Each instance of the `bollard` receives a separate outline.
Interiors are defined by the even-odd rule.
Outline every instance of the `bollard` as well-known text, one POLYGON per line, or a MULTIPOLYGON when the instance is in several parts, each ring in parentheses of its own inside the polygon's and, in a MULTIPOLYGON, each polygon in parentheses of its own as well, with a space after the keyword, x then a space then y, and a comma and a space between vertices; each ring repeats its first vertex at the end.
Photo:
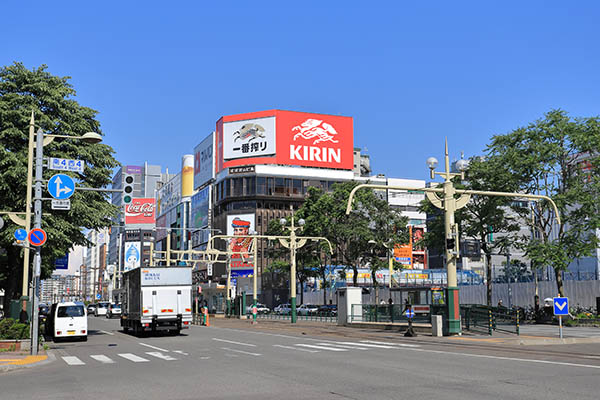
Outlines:
POLYGON ((210 327, 209 316, 208 312, 208 308, 206 306, 204 309, 204 316, 205 326, 210 327))

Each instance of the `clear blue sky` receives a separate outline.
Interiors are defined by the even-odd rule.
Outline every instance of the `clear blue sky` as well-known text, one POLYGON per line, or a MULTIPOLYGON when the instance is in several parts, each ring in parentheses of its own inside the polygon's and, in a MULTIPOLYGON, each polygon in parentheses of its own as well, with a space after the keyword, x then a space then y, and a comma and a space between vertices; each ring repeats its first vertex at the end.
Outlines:
POLYGON ((426 179, 429 174, 424 161, 430 156, 443 157, 443 137, 448 136, 451 156, 480 154, 493 134, 504 133, 539 118, 551 108, 563 108, 574 116, 600 115, 600 3, 593 1, 501 1, 357 2, 347 1, 145 2, 13 1, 2 4, 0 66, 21 60, 29 69, 47 63, 52 74, 71 77, 81 104, 97 109, 107 143, 115 148, 119 162, 138 165, 145 160, 179 171, 182 154, 189 153, 213 129, 219 116, 274 108, 354 116, 356 147, 367 148, 375 172, 394 177, 426 179))

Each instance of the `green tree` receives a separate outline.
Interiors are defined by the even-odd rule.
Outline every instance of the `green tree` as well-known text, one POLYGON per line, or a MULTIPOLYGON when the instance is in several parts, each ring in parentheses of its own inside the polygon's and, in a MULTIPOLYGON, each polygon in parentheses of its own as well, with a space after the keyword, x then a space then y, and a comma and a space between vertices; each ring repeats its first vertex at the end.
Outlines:
MULTIPOLYGON (((533 264, 537 266, 550 265, 554 268, 558 292, 564 297, 562 274, 571 262, 578 258, 590 255, 598 246, 598 238, 595 233, 600 226, 600 139, 600 121, 598 117, 572 119, 564 110, 550 110, 544 117, 524 127, 516 129, 507 134, 494 136, 486 152, 491 156, 498 159, 505 169, 516 178, 519 190, 524 192, 549 196, 555 201, 562 221, 559 227, 554 221, 554 213, 548 202, 538 202, 535 209, 534 228, 539 234, 537 238, 527 239, 526 251, 533 264)), ((522 211, 523 219, 530 220, 527 211, 522 211)))
MULTIPOLYGON (((100 124, 96 119, 97 111, 79 104, 73 99, 76 93, 68 78, 50 75, 45 65, 29 70, 20 62, 0 69, 0 211, 25 212, 27 168, 28 133, 31 111, 35 113, 36 124, 46 133, 78 136, 90 131, 101 133, 100 124)), ((54 269, 54 259, 65 255, 74 245, 89 245, 83 233, 84 229, 97 229, 108 226, 116 210, 107 200, 107 194, 91 191, 76 191, 71 198, 71 211, 52 211, 47 201, 43 205, 44 218, 42 227, 48 234, 48 240, 42 250, 43 258, 42 277, 48 277, 54 269)), ((110 183, 112 171, 118 164, 113 156, 114 150, 106 144, 89 144, 76 140, 57 139, 44 148, 44 154, 55 157, 84 160, 87 164, 84 173, 68 173, 76 178, 78 186, 101 188, 110 183)), ((0 288, 5 289, 5 310, 12 298, 20 294, 22 275, 22 249, 12 245, 14 239, 12 235, 17 226, 8 222, 6 227, 0 232, 0 288)), ((43 179, 49 179, 53 171, 45 170, 43 179)))

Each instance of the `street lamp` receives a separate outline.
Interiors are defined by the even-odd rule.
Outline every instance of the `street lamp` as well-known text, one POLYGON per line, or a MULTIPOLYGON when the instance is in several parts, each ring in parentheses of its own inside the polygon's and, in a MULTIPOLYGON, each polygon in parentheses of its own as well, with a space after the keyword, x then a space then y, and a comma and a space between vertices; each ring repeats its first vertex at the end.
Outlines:
POLYGON ((445 145, 445 172, 435 172, 438 162, 434 157, 428 158, 426 162, 430 170, 430 175, 433 180, 437 174, 445 179, 442 188, 427 187, 416 189, 412 187, 365 184, 357 185, 351 192, 348 199, 346 214, 351 213, 353 198, 357 190, 364 188, 402 190, 415 191, 424 191, 429 201, 436 207, 445 210, 445 239, 447 271, 448 293, 447 303, 448 307, 449 334, 461 334, 458 289, 456 275, 456 260, 459 256, 458 228, 454 221, 454 212, 463 207, 469 202, 471 195, 479 195, 500 197, 523 198, 548 201, 554 210, 556 221, 560 226, 561 223, 559 213, 555 203, 548 196, 518 193, 471 190, 455 189, 451 180, 454 176, 460 176, 464 180, 464 174, 469 162, 461 159, 456 165, 461 173, 451 173, 448 152, 447 139, 445 145))

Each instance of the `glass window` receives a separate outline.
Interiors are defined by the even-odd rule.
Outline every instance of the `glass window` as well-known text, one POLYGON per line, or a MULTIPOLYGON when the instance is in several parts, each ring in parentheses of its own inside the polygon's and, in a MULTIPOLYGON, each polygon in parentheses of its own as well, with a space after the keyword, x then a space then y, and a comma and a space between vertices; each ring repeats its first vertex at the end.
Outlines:
POLYGON ((83 306, 79 305, 75 306, 62 306, 58 308, 57 315, 58 318, 77 317, 81 317, 85 315, 84 308, 83 306))
POLYGON ((292 192, 293 195, 302 195, 302 180, 297 179, 293 179, 293 183, 292 192))
POLYGON ((275 184, 274 193, 277 195, 283 195, 285 192, 285 182, 284 178, 275 178, 275 184))
POLYGON ((267 194, 270 196, 274 194, 274 179, 272 178, 267 178, 267 194))
POLYGON ((262 177, 257 177, 256 180, 256 194, 259 195, 265 195, 267 194, 266 185, 266 178, 262 177))
POLYGON ((250 196, 251 196, 255 195, 256 191, 256 178, 254 177, 247 177, 249 178, 244 178, 245 182, 245 195, 250 196))
POLYGON ((243 178, 233 178, 232 180, 231 178, 232 184, 232 195, 235 196, 242 196, 243 194, 243 178))

